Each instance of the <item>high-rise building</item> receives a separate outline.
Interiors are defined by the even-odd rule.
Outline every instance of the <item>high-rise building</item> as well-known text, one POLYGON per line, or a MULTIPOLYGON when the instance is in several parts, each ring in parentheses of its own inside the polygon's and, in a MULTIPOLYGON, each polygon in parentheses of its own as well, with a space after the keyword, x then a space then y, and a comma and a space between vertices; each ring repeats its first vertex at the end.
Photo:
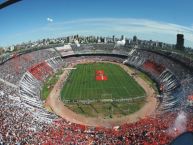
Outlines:
POLYGON ((137 44, 138 43, 137 40, 137 36, 133 36, 133 44, 137 44))
POLYGON ((104 43, 107 43, 107 40, 105 36, 104 39, 104 43))
POLYGON ((176 50, 177 49, 183 50, 184 48, 184 35, 182 34, 177 34, 176 50))
POLYGON ((121 40, 124 40, 125 38, 123 34, 121 37, 121 40))
POLYGON ((133 36, 133 42, 136 43, 137 43, 137 37, 135 36, 133 36))
POLYGON ((115 36, 113 35, 112 41, 115 42, 115 36))
POLYGON ((73 41, 73 36, 68 36, 67 39, 67 43, 72 43, 73 41))

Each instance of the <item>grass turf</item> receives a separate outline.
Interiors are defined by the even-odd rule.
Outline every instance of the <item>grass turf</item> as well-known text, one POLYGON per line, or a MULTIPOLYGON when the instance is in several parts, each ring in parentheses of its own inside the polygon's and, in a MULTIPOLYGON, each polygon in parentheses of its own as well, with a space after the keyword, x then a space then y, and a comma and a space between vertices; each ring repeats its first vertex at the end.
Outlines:
POLYGON ((100 117, 98 116, 105 118, 105 119, 112 118, 120 117, 128 115, 133 113, 139 110, 145 103, 145 98, 129 102, 111 102, 106 103, 100 102, 96 102, 88 104, 74 103, 70 103, 66 104, 67 107, 73 111, 79 114, 80 114, 91 117, 100 117))
POLYGON ((63 72, 63 70, 59 70, 57 73, 52 76, 48 77, 43 86, 41 92, 41 99, 44 100, 48 97, 54 86, 57 82, 58 81, 60 76, 63 72))
POLYGON ((103 99, 115 99, 130 98, 134 98, 140 96, 144 96, 145 94, 144 90, 143 89, 132 77, 128 75, 128 73, 119 66, 115 64, 107 63, 94 63, 90 64, 79 64, 77 65, 75 70, 72 70, 61 92, 61 96, 62 100, 85 100, 90 99, 90 100, 94 99, 98 100, 103 99), (96 81, 95 78, 95 74, 96 70, 104 70, 105 75, 109 78, 108 79, 107 81, 96 81))

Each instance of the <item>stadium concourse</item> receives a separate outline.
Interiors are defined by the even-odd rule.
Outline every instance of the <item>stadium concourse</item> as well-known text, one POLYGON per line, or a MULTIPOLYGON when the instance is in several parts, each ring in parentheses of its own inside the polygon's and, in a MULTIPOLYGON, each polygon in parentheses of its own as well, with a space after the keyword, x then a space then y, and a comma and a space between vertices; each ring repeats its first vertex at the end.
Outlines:
POLYGON ((187 97, 193 94, 192 75, 191 71, 193 65, 191 60, 187 65, 182 57, 175 57, 175 54, 171 54, 144 49, 130 49, 125 47, 117 48, 110 44, 86 44, 79 47, 75 45, 68 45, 64 47, 60 47, 30 51, 3 56, 0 57, 0 139, 0 144, 166 144, 170 143, 175 136, 185 131, 193 131, 193 121, 192 110, 187 107, 187 97), (149 75, 157 84, 159 91, 157 98, 157 109, 155 114, 142 118, 138 121, 133 123, 125 123, 119 126, 113 126, 109 128, 98 126, 88 126, 74 123, 60 117, 48 111, 43 107, 43 103, 40 98, 40 91, 45 79, 73 61, 82 61, 96 56, 99 60, 122 62, 126 65, 131 66, 149 75))

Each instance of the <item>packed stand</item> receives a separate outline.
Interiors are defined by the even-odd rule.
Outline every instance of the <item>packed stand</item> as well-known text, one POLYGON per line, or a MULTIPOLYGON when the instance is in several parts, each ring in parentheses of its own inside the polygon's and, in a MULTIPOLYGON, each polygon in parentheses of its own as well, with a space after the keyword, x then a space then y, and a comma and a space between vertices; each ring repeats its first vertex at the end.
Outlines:
POLYGON ((31 111, 23 104, 17 92, 15 89, 10 87, 5 84, 0 82, 0 107, 1 105, 0 114, 0 144, 4 145, 5 144, 22 144, 24 140, 28 140, 29 138, 33 138, 33 133, 34 133, 43 129, 44 125, 48 125, 49 124, 39 122, 31 115, 31 111))
POLYGON ((193 127, 192 124, 193 118, 192 114, 186 112, 186 117, 187 121, 185 125, 183 130, 181 130, 181 126, 176 126, 176 121, 180 113, 174 112, 145 118, 140 120, 135 123, 130 123, 110 128, 98 127, 92 127, 76 124, 71 123, 64 120, 59 120, 55 121, 53 126, 47 126, 41 131, 34 134, 34 138, 28 140, 27 144, 36 144, 37 142, 41 144, 81 144, 118 144, 135 145, 139 144, 144 145, 164 145, 168 144, 177 136, 182 133, 186 131, 193 131, 193 127))
POLYGON ((121 46, 123 47, 115 47, 114 48, 115 44, 88 44, 90 45, 86 44, 82 44, 79 46, 75 45, 71 45, 72 49, 73 50, 75 54, 95 54, 93 53, 100 54, 104 54, 102 53, 109 54, 114 54, 127 55, 127 54, 129 50, 128 48, 121 46))
MULTIPOLYGON (((160 94, 158 98, 160 102, 159 108, 163 111, 170 111, 170 110, 180 106, 181 104, 181 100, 183 100, 185 96, 183 90, 187 88, 188 86, 183 85, 182 87, 181 85, 181 81, 185 80, 190 77, 192 76, 189 69, 180 64, 161 55, 147 51, 132 49, 128 54, 128 59, 125 60, 124 63, 132 66, 148 74, 154 80, 158 83, 159 87, 160 94)), ((193 87, 189 89, 193 90, 193 87)))
POLYGON ((13 56, 13 58, 0 65, 0 78, 16 85, 18 85, 19 81, 24 73, 29 69, 27 68, 29 68, 34 65, 50 58, 57 57, 59 56, 57 52, 53 49, 43 49, 45 50, 40 50, 25 54, 16 56, 13 56))
MULTIPOLYGON (((178 128, 178 126, 173 126, 178 115, 177 110, 175 113, 175 105, 176 98, 184 99, 180 96, 185 96, 192 93, 193 88, 191 80, 189 84, 185 82, 179 87, 174 88, 180 81, 185 80, 187 76, 192 77, 188 70, 180 65, 164 57, 155 55, 150 52, 143 52, 132 50, 128 53, 128 59, 124 62, 139 68, 144 68, 142 66, 148 59, 156 64, 162 63, 166 69, 160 72, 158 79, 158 81, 163 83, 163 96, 162 101, 165 106, 162 106, 163 110, 171 110, 171 107, 174 107, 171 113, 166 113, 163 111, 163 114, 153 116, 142 119, 136 123, 126 124, 114 128, 94 127, 90 127, 71 123, 64 120, 57 120, 55 115, 46 113, 42 109, 42 104, 39 97, 39 88, 41 88, 42 80, 46 80, 48 73, 44 73, 41 69, 34 69, 42 75, 41 79, 37 79, 31 71, 27 71, 30 67, 43 62, 43 68, 51 67, 55 72, 62 64, 56 63, 61 61, 55 56, 59 55, 55 51, 45 50, 40 50, 34 52, 16 57, 0 66, 1 67, 0 74, 0 78, 4 79, 14 84, 19 84, 20 94, 24 97, 19 97, 17 90, 8 86, 0 81, 0 144, 78 144, 143 144, 147 145, 152 144, 166 144, 170 143, 172 139, 180 133, 182 133, 178 128), (46 120, 48 116, 51 119, 43 122, 39 121, 39 116, 46 120), (18 61, 18 68, 12 67, 18 61)), ((123 62, 123 59, 109 56, 101 57, 94 57, 84 56, 79 58, 74 57, 64 59, 69 63, 90 59, 97 61, 108 61, 123 62)), ((192 112, 186 112, 187 120, 185 130, 193 131, 193 119, 192 112)), ((107 50, 112 52, 112 46, 107 48, 107 50)), ((103 45, 98 45, 94 48, 101 47, 103 45)), ((85 49, 85 53, 87 49, 79 47, 81 49, 85 49)), ((75 49, 79 49, 79 48, 72 48, 75 49)))

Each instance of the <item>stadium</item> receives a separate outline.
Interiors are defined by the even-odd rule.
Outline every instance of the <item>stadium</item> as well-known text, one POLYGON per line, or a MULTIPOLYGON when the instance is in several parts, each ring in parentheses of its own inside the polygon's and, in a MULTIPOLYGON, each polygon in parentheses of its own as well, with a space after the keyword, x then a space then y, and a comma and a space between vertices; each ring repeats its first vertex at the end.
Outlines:
MULTIPOLYGON (((132 49, 125 46, 118 47, 114 47, 115 44, 83 44, 79 46, 72 44, 68 44, 63 46, 58 47, 35 49, 30 49, 17 53, 1 57, 1 93, 1 112, 3 112, 1 118, 1 137, 4 143, 9 143, 34 144, 38 143, 47 144, 90 144, 107 144, 111 143, 116 144, 124 144, 153 143, 168 144, 178 134, 184 131, 182 125, 178 126, 172 126, 179 115, 179 110, 184 110, 187 115, 187 130, 192 131, 192 118, 191 111, 188 106, 188 101, 193 92, 192 79, 192 61, 186 57, 179 54, 167 51, 148 49, 132 49), (126 103, 128 107, 141 97, 145 101, 144 105, 130 113, 121 116, 117 116, 111 112, 106 113, 107 118, 89 116, 75 111, 63 104, 73 103, 80 107, 84 110, 85 105, 88 106, 94 102, 108 104, 114 104, 122 102, 126 103), (131 83, 135 90, 132 95, 132 103, 129 96, 124 90, 118 90, 117 85, 122 87, 131 83), (102 88, 97 90, 97 93, 89 92, 82 83, 86 84, 87 79, 90 79, 88 86, 96 85, 94 88, 98 87, 95 83, 102 83, 102 88), (111 78, 112 71, 124 73, 123 78, 117 78, 113 75, 113 82, 107 83, 111 78), (147 79, 140 77, 140 73, 145 74, 153 83, 148 82, 147 79), (85 71, 80 81, 78 75, 81 71, 85 71), (127 68, 131 71, 129 75, 126 73, 127 68), (143 86, 150 88, 149 92, 143 86), (79 91, 83 89, 86 93, 79 91), (76 88, 68 92, 69 89, 76 88), (46 88, 50 89, 47 93, 46 88), (74 83, 73 78, 76 78, 74 83)), ((93 105, 96 111, 100 109, 93 105)), ((128 87, 126 90, 134 89, 128 87)))
MULTIPOLYGON (((92 4, 85 0, 80 2, 64 1, 45 1, 41 1, 1 0, 0 5, 1 28, 0 44, 5 46, 0 47, 0 145, 14 144, 19 145, 33 144, 54 145, 122 145, 172 145, 193 144, 193 51, 191 47, 184 46, 184 42, 188 45, 192 44, 192 28, 185 26, 146 19, 121 18, 129 15, 139 17, 147 16, 146 9, 137 7, 138 13, 132 8, 139 3, 123 1, 115 5, 110 1, 103 1, 92 4), (176 44, 171 43, 177 33, 176 44), (96 17, 86 18, 92 13, 96 17), (46 22, 42 22, 42 17, 46 17, 46 22), (176 32, 176 28, 185 32, 176 32), (62 18, 68 14, 70 18, 62 18), (10 20, 10 15, 15 17, 10 20), (116 16, 120 18, 109 18, 116 16), (132 39, 128 37, 134 35, 132 39), (139 34, 140 39, 136 38, 139 34), (13 11, 7 8, 13 8, 13 11), (5 45, 15 43, 14 45, 5 45)), ((151 16, 160 14, 160 20, 166 12, 162 10, 162 15, 151 8, 166 7, 167 17, 179 19, 175 15, 167 12, 167 5, 170 13, 172 6, 170 2, 153 5, 146 1, 143 6, 151 9, 151 16)))

